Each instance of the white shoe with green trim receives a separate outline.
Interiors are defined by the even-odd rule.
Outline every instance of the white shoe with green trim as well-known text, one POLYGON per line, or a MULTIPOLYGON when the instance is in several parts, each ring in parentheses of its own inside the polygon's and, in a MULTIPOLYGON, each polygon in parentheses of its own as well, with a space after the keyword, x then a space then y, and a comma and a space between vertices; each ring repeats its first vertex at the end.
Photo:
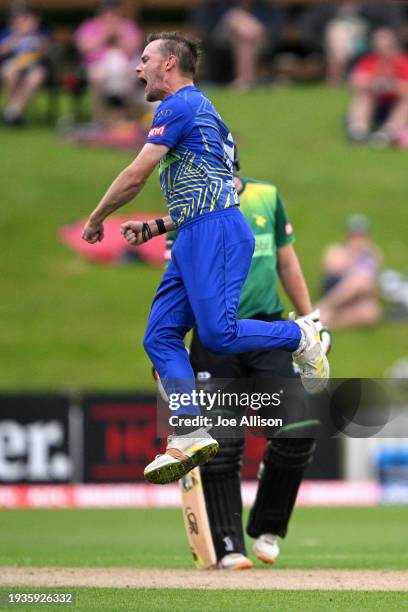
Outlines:
POLYGON ((204 428, 201 428, 184 436, 169 436, 165 453, 156 457, 144 470, 144 476, 149 482, 157 484, 167 484, 178 480, 190 471, 195 467, 206 463, 217 453, 219 446, 217 441, 209 435, 204 428))

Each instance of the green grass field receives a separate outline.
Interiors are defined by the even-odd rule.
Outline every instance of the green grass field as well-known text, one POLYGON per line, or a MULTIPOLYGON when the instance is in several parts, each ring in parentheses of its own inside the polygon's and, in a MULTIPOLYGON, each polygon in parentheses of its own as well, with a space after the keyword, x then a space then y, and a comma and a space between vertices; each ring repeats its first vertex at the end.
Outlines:
MULTIPOLYGON (((178 510, 145 510, 6 511, 1 512, 0 533, 0 565, 95 567, 109 567, 154 568, 190 568, 192 564, 185 538, 181 515, 178 510)), ((363 570, 368 569, 408 570, 408 525, 406 519, 406 509, 395 507, 351 509, 295 509, 289 537, 283 543, 279 569, 305 569, 310 570, 326 568, 363 570)), ((75 589, 80 610, 203 610, 328 610, 401 610, 408 606, 408 594, 395 592, 281 591, 201 591, 113 589, 82 589, 75 589)), ((42 589, 14 589, 36 592, 42 589)), ((254 570, 254 588, 256 588, 256 570, 254 570)), ((5 586, 0 592, 10 592, 5 586)), ((262 567, 260 562, 256 562, 256 568, 262 567)), ((271 568, 271 581, 275 571, 271 568)))
MULTIPOLYGON (((239 612, 243 610, 250 612, 265 612, 270 610, 278 612, 325 612, 329 611, 342 612, 353 610, 399 612, 407 608, 407 594, 400 592, 367 592, 345 591, 340 592, 310 591, 303 592, 297 591, 230 591, 220 590, 204 591, 161 589, 150 590, 144 589, 79 588, 75 590, 77 603, 74 607, 56 606, 26 607, 22 605, 9 607, 0 605, 0 609, 15 609, 26 612, 31 612, 36 609, 54 610, 58 609, 87 611, 92 610, 111 612, 118 610, 153 612, 160 610, 167 612, 239 612)), ((69 589, 17 589, 0 588, 0 596, 13 592, 23 593, 65 592, 69 589)))
MULTIPOLYGON (((188 568, 193 566, 185 536, 180 510, 119 510, 1 511, 0 544, 0 565, 111 567, 147 567, 188 568)), ((391 570, 408 569, 408 534, 407 509, 402 507, 380 507, 376 508, 335 509, 316 509, 300 508, 295 510, 289 537, 284 541, 279 568, 387 569, 391 570)))
MULTIPOLYGON (((2 351, 4 362, 0 375, 0 389, 146 389, 152 386, 148 372, 148 362, 142 350, 142 337, 151 301, 162 272, 142 264, 119 268, 97 266, 81 260, 58 242, 57 231, 61 225, 87 215, 116 174, 133 158, 130 154, 82 149, 63 143, 52 130, 36 127, 20 130, 0 130, 3 151, 2 170, 3 204, 0 211, 2 231, 1 284, 2 351)), ((381 152, 350 146, 342 136, 341 123, 347 99, 345 92, 314 87, 288 89, 261 89, 238 96, 225 88, 210 90, 217 107, 234 132, 240 145, 243 170, 246 175, 274 181, 279 187, 296 230, 298 251, 315 297, 318 285, 320 255, 325 244, 340 238, 344 219, 352 211, 367 213, 372 221, 374 238, 383 250, 386 266, 407 270, 405 242, 406 190, 406 154, 398 151, 381 152)), ((373 330, 338 332, 334 336, 335 349, 332 354, 332 371, 334 376, 382 376, 391 363, 407 353, 402 324, 384 324, 373 330)), ((128 207, 129 216, 135 208, 152 212, 164 210, 157 178, 153 176, 135 204, 128 207)))

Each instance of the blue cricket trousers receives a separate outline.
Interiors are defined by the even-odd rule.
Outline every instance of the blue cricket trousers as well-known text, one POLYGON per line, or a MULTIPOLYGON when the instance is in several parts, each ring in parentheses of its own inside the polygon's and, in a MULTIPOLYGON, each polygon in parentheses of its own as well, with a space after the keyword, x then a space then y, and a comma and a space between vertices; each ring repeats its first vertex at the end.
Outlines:
MULTIPOLYGON (((195 388, 194 375, 184 343, 185 334, 196 324, 201 342, 211 353, 234 354, 255 350, 281 349, 293 352, 299 345, 301 334, 297 323, 284 321, 268 322, 253 320, 237 320, 237 313, 241 291, 250 267, 255 241, 251 228, 239 209, 235 207, 200 216, 184 223, 179 230, 172 252, 172 259, 159 286, 150 314, 144 341, 144 347, 159 375, 168 394, 188 392, 195 388)), ((192 405, 179 410, 186 414, 200 414, 199 407, 192 405)))

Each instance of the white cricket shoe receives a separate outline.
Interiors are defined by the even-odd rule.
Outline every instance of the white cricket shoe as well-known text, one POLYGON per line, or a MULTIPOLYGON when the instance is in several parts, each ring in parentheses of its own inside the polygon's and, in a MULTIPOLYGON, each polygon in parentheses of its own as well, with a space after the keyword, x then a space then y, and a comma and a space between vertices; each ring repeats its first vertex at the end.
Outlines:
POLYGON ((236 570, 251 569, 253 566, 253 562, 244 555, 240 553, 229 553, 222 558, 218 563, 218 568, 221 569, 232 570, 236 570))
POLYGON ((181 436, 169 436, 166 451, 165 453, 156 457, 144 470, 144 476, 149 482, 157 484, 167 484, 178 480, 190 471, 195 467, 206 463, 216 454, 219 448, 218 442, 208 434, 203 427, 191 433, 181 436))
POLYGON ((308 317, 304 317, 296 320, 295 322, 300 328, 302 332, 302 339, 298 348, 293 354, 293 360, 299 370, 303 385, 307 392, 311 394, 316 394, 323 390, 327 385, 330 372, 329 363, 320 337, 319 324, 308 317))
POLYGON ((261 560, 262 562, 267 564, 271 564, 275 563, 279 555, 280 551, 279 545, 276 537, 272 534, 267 533, 260 536, 256 539, 253 545, 253 550, 257 558, 261 560))

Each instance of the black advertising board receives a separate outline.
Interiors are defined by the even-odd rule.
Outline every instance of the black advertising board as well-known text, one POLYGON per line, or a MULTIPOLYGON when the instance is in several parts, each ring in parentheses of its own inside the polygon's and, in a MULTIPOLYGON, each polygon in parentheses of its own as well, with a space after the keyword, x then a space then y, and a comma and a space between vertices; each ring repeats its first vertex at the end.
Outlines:
POLYGON ((71 480, 73 472, 73 467, 70 455, 69 426, 69 401, 67 396, 57 395, 1 394, 0 399, 0 483, 7 484, 36 482, 41 483, 65 483, 71 480))
POLYGON ((156 439, 156 401, 154 397, 149 396, 115 393, 117 394, 83 395, 84 423, 84 482, 126 482, 143 481, 143 469, 158 453, 163 451, 166 442, 156 439))

